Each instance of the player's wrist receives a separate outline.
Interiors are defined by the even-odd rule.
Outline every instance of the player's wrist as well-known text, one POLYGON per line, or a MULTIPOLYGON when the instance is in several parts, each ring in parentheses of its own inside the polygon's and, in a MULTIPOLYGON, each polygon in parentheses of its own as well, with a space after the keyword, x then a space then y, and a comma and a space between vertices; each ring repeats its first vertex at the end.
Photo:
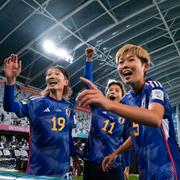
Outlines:
POLYGON ((94 60, 92 58, 88 58, 90 59, 86 58, 86 62, 92 62, 94 60))
POLYGON ((6 85, 14 85, 16 82, 16 78, 6 78, 6 85))
POLYGON ((90 47, 85 50, 86 58, 86 62, 92 62, 93 61, 93 57, 95 50, 95 48, 91 47, 90 47))
POLYGON ((115 160, 117 158, 118 154, 119 153, 115 152, 113 153, 112 154, 113 160, 115 160))
POLYGON ((104 108, 108 111, 112 111, 113 112, 114 107, 113 109, 114 103, 114 102, 108 99, 106 103, 105 104, 104 102, 105 106, 104 108))
POLYGON ((125 168, 128 172, 130 169, 130 167, 129 166, 125 166, 125 168))

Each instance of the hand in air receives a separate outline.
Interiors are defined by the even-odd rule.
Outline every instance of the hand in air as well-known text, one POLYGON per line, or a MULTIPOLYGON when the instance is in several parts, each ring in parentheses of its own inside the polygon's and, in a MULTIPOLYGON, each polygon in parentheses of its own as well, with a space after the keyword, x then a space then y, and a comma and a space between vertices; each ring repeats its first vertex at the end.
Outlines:
POLYGON ((7 82, 11 83, 10 84, 15 82, 17 76, 20 74, 21 70, 21 62, 22 61, 18 60, 18 56, 14 54, 10 54, 12 55, 10 56, 4 60, 3 67, 4 72, 7 79, 7 82))
POLYGON ((90 89, 85 90, 79 94, 77 98, 76 98, 79 102, 80 100, 80 105, 83 106, 94 105, 99 106, 107 110, 108 110, 108 107, 111 102, 107 99, 97 87, 90 81, 86 79, 81 77, 80 80, 84 82, 89 88, 90 89))

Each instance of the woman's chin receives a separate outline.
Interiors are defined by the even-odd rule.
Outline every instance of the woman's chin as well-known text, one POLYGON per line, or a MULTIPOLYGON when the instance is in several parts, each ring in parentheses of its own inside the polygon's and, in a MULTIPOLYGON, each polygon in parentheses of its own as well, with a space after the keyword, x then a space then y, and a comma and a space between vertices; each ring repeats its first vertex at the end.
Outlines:
POLYGON ((56 89, 55 87, 49 87, 49 89, 48 87, 49 91, 53 92, 57 90, 56 89))
POLYGON ((130 84, 132 82, 130 81, 125 79, 122 81, 126 84, 130 84))

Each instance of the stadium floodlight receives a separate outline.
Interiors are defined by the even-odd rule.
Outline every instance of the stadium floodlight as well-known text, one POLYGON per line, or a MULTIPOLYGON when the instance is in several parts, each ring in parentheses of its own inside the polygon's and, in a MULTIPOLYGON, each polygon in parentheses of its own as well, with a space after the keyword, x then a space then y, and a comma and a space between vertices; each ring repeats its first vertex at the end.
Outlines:
POLYGON ((46 40, 43 45, 43 48, 49 53, 53 53, 56 48, 53 42, 49 40, 46 40))
POLYGON ((60 49, 56 49, 56 51, 54 51, 54 54, 59 57, 64 59, 69 62, 72 63, 73 57, 68 54, 66 50, 62 49, 58 48, 60 49))
POLYGON ((48 53, 56 55, 56 56, 61 58, 71 63, 72 63, 73 59, 73 57, 67 53, 67 51, 63 49, 59 48, 57 48, 53 42, 49 40, 47 40, 43 43, 43 47, 46 51, 48 53))

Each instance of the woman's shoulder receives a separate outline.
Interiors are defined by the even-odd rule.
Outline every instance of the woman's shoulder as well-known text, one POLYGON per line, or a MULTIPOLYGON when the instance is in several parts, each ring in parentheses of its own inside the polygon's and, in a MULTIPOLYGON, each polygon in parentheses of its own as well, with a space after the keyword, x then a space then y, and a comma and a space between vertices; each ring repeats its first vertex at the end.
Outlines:
POLYGON ((163 86, 159 81, 148 79, 145 84, 145 87, 152 89, 156 89, 156 88, 160 89, 164 89, 163 86))
POLYGON ((45 99, 45 97, 43 96, 34 95, 36 96, 31 96, 26 100, 30 103, 36 103, 45 99))
POLYGON ((74 108, 74 104, 69 101, 65 99, 63 99, 63 103, 66 104, 72 108, 74 108))

